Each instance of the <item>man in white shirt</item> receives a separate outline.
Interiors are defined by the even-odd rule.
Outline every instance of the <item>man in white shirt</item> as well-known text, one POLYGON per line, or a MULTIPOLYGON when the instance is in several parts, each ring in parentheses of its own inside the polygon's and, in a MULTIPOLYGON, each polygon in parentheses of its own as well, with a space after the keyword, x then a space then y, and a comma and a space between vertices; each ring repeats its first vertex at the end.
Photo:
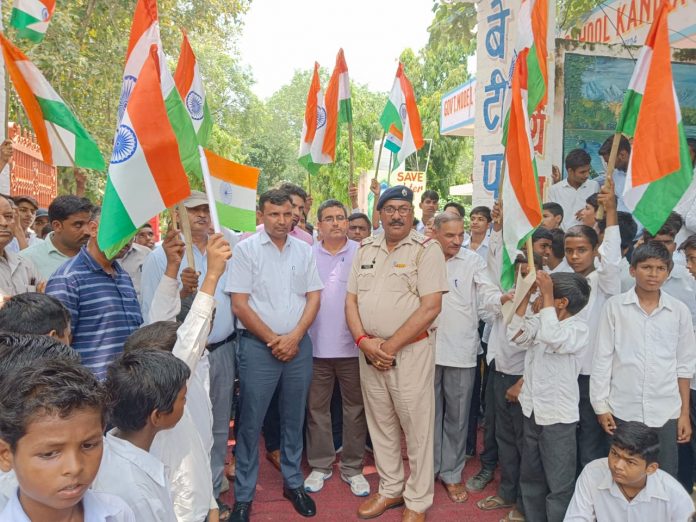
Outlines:
POLYGON ((627 422, 618 426, 614 433, 608 458, 597 459, 586 466, 578 478, 572 499, 564 518, 564 522, 614 522, 618 521, 633 522, 684 522, 690 520, 695 506, 688 494, 674 478, 658 468, 659 440, 656 430, 637 422, 627 422))
MULTIPOLYGON (((624 201, 623 196, 629 162, 631 151, 631 145, 628 139, 623 134, 620 138, 617 155, 615 163, 615 168, 612 175, 612 181, 614 185, 614 192, 617 198, 617 210, 624 212, 630 212, 624 201)), ((604 142, 598 151, 598 153, 607 166, 609 159, 614 137, 614 135, 610 135, 604 142)), ((606 179, 605 174, 594 178, 600 187, 604 184, 606 179)))
POLYGON ((278 384, 282 432, 281 443, 281 469, 284 479, 284 496, 292 502, 295 510, 303 516, 315 516, 317 507, 304 491, 301 466, 302 436, 307 396, 312 375, 312 345, 307 331, 317 315, 322 286, 311 247, 305 243, 289 236, 293 213, 290 196, 282 190, 272 190, 260 195, 258 213, 265 229, 239 243, 235 250, 228 276, 226 290, 231 295, 233 312, 237 318, 241 336, 238 356, 240 385, 240 408, 236 450, 235 504, 231 520, 237 522, 248 521, 255 492, 258 473, 258 445, 261 427, 269 404, 278 384))
POLYGON ((672 266, 672 257, 661 243, 650 243, 636 248, 631 261, 631 274, 637 279, 635 288, 607 300, 599 325, 596 348, 590 380, 590 399, 600 424, 607 434, 612 435, 619 421, 638 421, 658 429, 660 441, 660 467, 675 477, 677 472, 677 443, 689 442, 691 433, 689 414, 689 385, 696 366, 695 340, 691 315, 687 306, 660 289, 672 266))
POLYGON ((465 462, 466 434, 461 428, 467 425, 472 394, 474 390, 477 356, 481 348, 478 332, 479 312, 483 307, 495 312, 500 308, 500 292, 487 275, 487 266, 484 260, 472 250, 462 248, 465 232, 462 218, 452 213, 443 212, 435 217, 433 228, 436 240, 440 243, 445 254, 449 291, 443 298, 442 310, 437 320, 436 340, 435 395, 435 433, 434 440, 435 462, 435 473, 441 480, 451 501, 459 503, 467 500, 468 494, 461 480, 465 462))
POLYGON ((567 177, 563 180, 551 186, 548 192, 548 200, 560 204, 563 209, 563 229, 567 231, 571 227, 580 223, 579 213, 585 206, 587 197, 598 192, 600 187, 597 182, 588 179, 591 167, 591 157, 587 152, 581 149, 573 149, 566 157, 565 162, 567 177))
POLYGON ((579 274, 561 273, 551 275, 539 270, 536 280, 543 306, 540 312, 530 317, 526 317, 530 294, 521 302, 507 330, 508 339, 526 349, 525 366, 522 389, 519 398, 524 416, 524 435, 520 479, 520 483, 526 519, 531 522, 542 521, 557 522, 561 521, 572 496, 576 465, 576 434, 579 417, 579 392, 577 382, 580 366, 580 358, 589 338, 587 323, 576 314, 587 304, 590 288, 588 280, 579 274))

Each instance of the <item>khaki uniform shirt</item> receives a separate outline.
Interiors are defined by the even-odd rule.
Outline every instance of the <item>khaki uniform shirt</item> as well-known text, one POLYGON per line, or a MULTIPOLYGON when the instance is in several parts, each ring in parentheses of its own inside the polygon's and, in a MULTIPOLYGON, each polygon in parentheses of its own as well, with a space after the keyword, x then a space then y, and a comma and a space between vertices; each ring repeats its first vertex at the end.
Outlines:
POLYGON ((348 285, 348 292, 357 295, 359 313, 362 324, 367 334, 385 339, 390 338, 420 306, 420 297, 433 293, 448 292, 447 273, 444 255, 438 242, 412 230, 390 253, 387 249, 385 234, 364 239, 354 258, 348 285))
POLYGON ((37 284, 45 281, 32 262, 26 259, 21 258, 15 253, 5 250, 4 255, 0 254, 0 293, 7 296, 11 296, 28 292, 35 292, 37 284))

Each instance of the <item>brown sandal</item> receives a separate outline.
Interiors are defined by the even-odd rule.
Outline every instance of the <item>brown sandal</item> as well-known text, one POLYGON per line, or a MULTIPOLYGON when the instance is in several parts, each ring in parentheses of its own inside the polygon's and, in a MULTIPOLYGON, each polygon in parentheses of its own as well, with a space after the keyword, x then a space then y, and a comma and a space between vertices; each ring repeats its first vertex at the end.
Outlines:
POLYGON ((476 505, 480 509, 486 511, 505 508, 509 508, 513 507, 514 503, 507 503, 505 500, 495 494, 494 496, 489 496, 485 498, 478 501, 476 505))
POLYGON ((458 483, 450 484, 443 482, 442 483, 445 489, 450 500, 455 503, 463 503, 467 501, 469 496, 465 486, 463 483, 458 483))

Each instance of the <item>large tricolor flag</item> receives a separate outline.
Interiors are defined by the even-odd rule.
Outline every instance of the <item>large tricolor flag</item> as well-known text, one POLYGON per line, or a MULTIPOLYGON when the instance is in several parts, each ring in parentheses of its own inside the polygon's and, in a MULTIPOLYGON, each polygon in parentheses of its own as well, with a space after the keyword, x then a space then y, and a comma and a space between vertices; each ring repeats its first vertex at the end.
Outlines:
POLYGON ((380 123, 383 129, 387 133, 384 147, 397 155, 397 160, 392 167, 395 169, 404 162, 406 158, 421 148, 424 143, 420 117, 416 102, 415 95, 411 84, 404 72, 402 63, 399 63, 395 80, 388 101, 380 118, 380 123))
POLYGON ((204 164, 203 172, 206 185, 206 191, 211 202, 211 209, 215 208, 215 213, 211 213, 214 223, 233 230, 248 232, 256 232, 256 201, 257 187, 260 169, 236 163, 221 157, 201 147, 202 157, 204 164))
MULTIPOLYGON (((510 105, 506 120, 506 132, 504 136, 506 172, 502 179, 503 223, 503 263, 501 273, 501 287, 507 291, 514 286, 514 263, 518 251, 541 223, 542 213, 533 145, 529 122, 529 111, 531 107, 535 108, 545 98, 546 84, 538 65, 546 60, 545 55, 542 59, 536 54, 540 46, 535 40, 541 33, 546 34, 545 29, 535 28, 531 0, 523 0, 520 7, 517 43, 517 57, 511 82, 510 105), (529 53, 534 53, 536 57, 530 58, 529 53)), ((546 0, 535 0, 536 8, 542 4, 546 5, 546 0)))
POLYGON ((107 183, 102 205, 102 212, 98 233, 98 246, 110 257, 114 256, 141 226, 159 213, 185 199, 191 193, 188 180, 180 160, 176 136, 170 122, 161 89, 159 50, 154 44, 139 73, 138 81, 134 87, 120 123, 112 155, 107 183))
POLYGON ((103 158, 96 143, 42 74, 28 58, 4 36, 0 32, 0 42, 4 59, 9 76, 17 92, 37 138, 44 161, 54 166, 75 166, 104 171, 105 166, 103 158))
POLYGON ((693 175, 679 104, 673 82, 669 41, 668 16, 671 6, 669 1, 663 0, 656 14, 644 46, 641 51, 626 93, 617 126, 617 131, 634 138, 623 196, 625 204, 642 225, 652 234, 657 233, 690 185, 693 175))
POLYGON ((195 131, 190 117, 176 86, 166 61, 161 43, 156 0, 138 0, 136 6, 133 20, 123 76, 122 89, 119 104, 118 122, 120 123, 143 65, 150 53, 151 46, 156 45, 158 50, 162 93, 167 109, 169 119, 178 141, 181 161, 186 171, 193 173, 200 178, 202 176, 197 147, 198 143, 195 131))
POLYGON ((319 76, 319 65, 316 61, 307 99, 298 159, 299 163, 312 174, 317 174, 321 165, 332 163, 332 158, 323 152, 323 148, 326 131, 327 117, 324 95, 322 91, 319 76))
POLYGON ((352 123, 352 108, 350 82, 347 65, 345 61, 343 49, 340 49, 337 56, 335 67, 326 90, 325 98, 326 110, 326 130, 322 148, 322 152, 334 160, 338 141, 338 137, 339 123, 352 123))
POLYGON ((55 9, 56 0, 15 0, 11 14, 10 25, 17 29, 17 35, 22 38, 25 38, 37 43, 43 40, 48 28, 50 21, 55 9))
POLYGON ((186 34, 184 32, 179 60, 174 76, 176 87, 181 97, 184 101, 198 139, 198 143, 203 146, 207 144, 212 126, 212 120, 198 63, 186 34))

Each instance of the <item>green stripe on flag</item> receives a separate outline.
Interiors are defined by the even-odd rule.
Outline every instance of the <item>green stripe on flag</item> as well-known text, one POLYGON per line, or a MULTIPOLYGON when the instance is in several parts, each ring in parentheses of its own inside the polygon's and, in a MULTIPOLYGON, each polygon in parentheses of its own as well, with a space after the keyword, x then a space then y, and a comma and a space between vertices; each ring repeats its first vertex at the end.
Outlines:
POLYGON ((546 88, 538 59, 536 49, 536 45, 533 45, 529 51, 527 58, 528 80, 527 78, 528 102, 528 113, 531 116, 545 95, 546 88))
POLYGON ((679 130, 680 152, 680 161, 681 169, 649 184, 633 211, 633 215, 651 235, 656 235, 691 184, 693 177, 692 166, 683 126, 681 121, 678 126, 679 130))
POLYGON ((338 117, 340 122, 345 123, 350 123, 353 121, 352 110, 352 103, 350 98, 346 99, 339 100, 339 113, 338 117))
POLYGON ((212 122, 212 118, 207 101, 207 99, 204 103, 204 114, 202 122, 197 134, 198 142, 201 146, 206 147, 209 139, 213 124, 212 122))
POLYGON ((73 160, 77 166, 101 171, 105 171, 105 163, 96 143, 64 103, 47 99, 36 97, 44 116, 44 119, 67 130, 75 135, 75 150, 73 160))
POLYGON ((101 215, 97 239, 99 248, 111 259, 128 241, 137 231, 137 227, 132 221, 109 177, 108 177, 102 205, 101 215))
POLYGON ((248 210, 223 204, 216 202, 216 207, 220 224, 224 227, 243 232, 256 232, 256 212, 252 210, 248 210))
POLYGON ((625 95, 621 113, 618 120, 616 130, 629 136, 634 136, 638 117, 643 98, 643 95, 633 90, 629 89, 625 95))
POLYGON ((298 158, 298 163, 308 171, 312 175, 317 175, 321 166, 321 165, 313 162, 312 159, 311 153, 305 155, 298 158))
POLYGON ((398 108, 397 109, 389 99, 386 105, 384 110, 380 118, 380 124, 384 131, 388 132, 392 124, 399 130, 403 132, 403 127, 401 119, 398 108))
POLYGON ((10 25, 16 28, 18 37, 28 39, 36 43, 41 42, 46 34, 28 28, 27 26, 36 23, 42 22, 42 20, 38 19, 19 9, 13 8, 10 21, 10 25))
POLYGON ((198 148, 198 139, 189 114, 176 88, 173 88, 165 100, 165 104, 169 121, 172 127, 177 139, 181 161, 187 174, 193 173, 200 181, 202 178, 202 173, 198 148))

